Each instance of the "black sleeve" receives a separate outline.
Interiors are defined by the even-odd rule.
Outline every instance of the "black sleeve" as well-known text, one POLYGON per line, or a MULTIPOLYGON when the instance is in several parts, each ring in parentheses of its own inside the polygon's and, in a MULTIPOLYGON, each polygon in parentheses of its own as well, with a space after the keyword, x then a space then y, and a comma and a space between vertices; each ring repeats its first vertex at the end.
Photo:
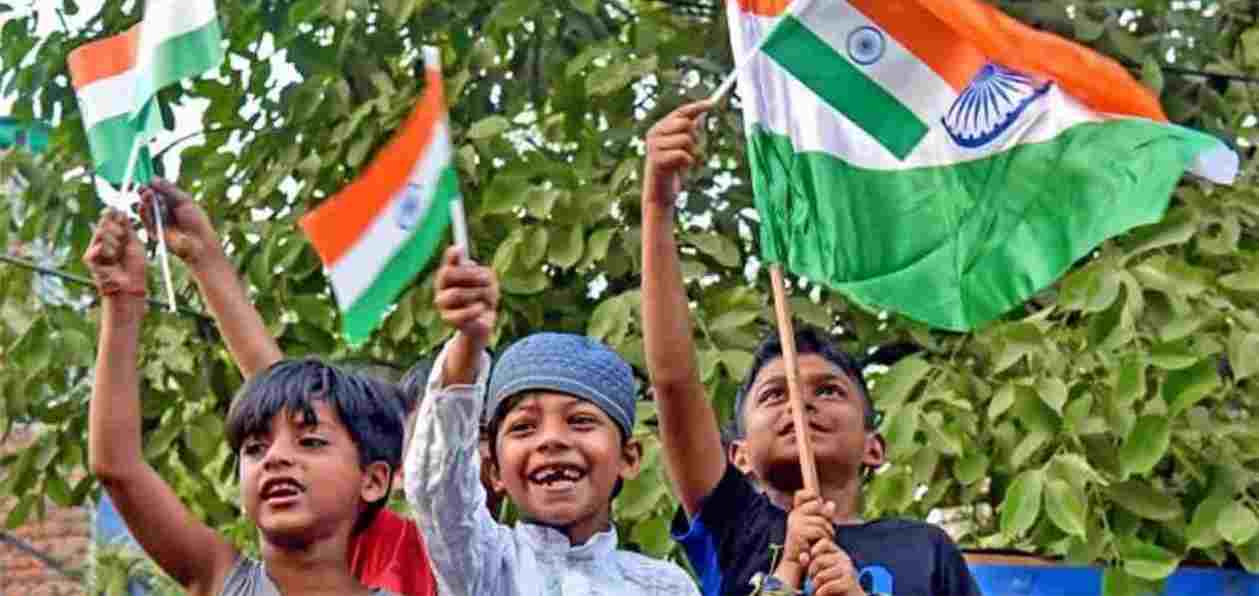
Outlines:
POLYGON ((936 553, 938 564, 936 568, 936 575, 933 579, 933 592, 937 595, 960 596, 982 596, 982 593, 970 572, 967 564, 960 550, 948 535, 938 528, 933 528, 936 538, 936 553))
POLYGON ((698 516, 718 545, 727 543, 727 539, 733 535, 746 533, 748 529, 746 522, 749 514, 763 497, 734 465, 728 463, 722 478, 712 492, 702 502, 698 516))

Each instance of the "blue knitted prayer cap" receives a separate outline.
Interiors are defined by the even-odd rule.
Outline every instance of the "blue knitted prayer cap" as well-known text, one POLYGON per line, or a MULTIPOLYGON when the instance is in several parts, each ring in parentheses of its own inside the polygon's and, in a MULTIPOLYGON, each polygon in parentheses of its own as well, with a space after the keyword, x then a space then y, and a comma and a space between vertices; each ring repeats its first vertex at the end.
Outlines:
POLYGON ((628 437, 632 435, 636 408, 636 384, 631 367, 615 352, 600 342, 584 336, 549 332, 534 334, 521 339, 503 352, 491 374, 486 411, 487 419, 493 418, 507 398, 525 391, 556 391, 592 402, 608 415, 628 437))

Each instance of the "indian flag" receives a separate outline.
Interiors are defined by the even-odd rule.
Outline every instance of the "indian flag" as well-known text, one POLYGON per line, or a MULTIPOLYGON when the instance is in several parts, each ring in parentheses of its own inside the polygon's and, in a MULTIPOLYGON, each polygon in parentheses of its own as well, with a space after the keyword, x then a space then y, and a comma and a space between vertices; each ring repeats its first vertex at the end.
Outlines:
POLYGON ((451 203, 460 197, 444 103, 439 52, 434 48, 425 48, 427 89, 401 129, 379 153, 359 178, 300 221, 324 264, 343 315, 343 329, 351 344, 361 344, 384 318, 396 297, 423 269, 437 250, 451 219, 451 203))
POLYGON ((1216 182, 1230 183, 1237 173, 1238 157, 1216 138, 1168 123, 1155 96, 1114 61, 1064 39, 1032 29, 976 0, 728 0, 728 17, 735 56, 747 56, 737 77, 746 123, 763 258, 809 278, 825 282, 867 307, 889 309, 938 327, 965 331, 998 317, 1056 279, 1103 240, 1162 218, 1178 180, 1187 169, 1216 182))
MULTIPOLYGON (((154 0, 147 4, 143 20, 123 33, 86 44, 70 52, 67 61, 97 173, 116 185, 122 184, 127 161, 134 143, 145 143, 162 126, 153 99, 158 90, 179 80, 196 76, 217 66, 222 61, 221 32, 213 0, 154 0)), ((142 149, 135 176, 140 183, 147 182, 152 172, 147 149, 142 149)))

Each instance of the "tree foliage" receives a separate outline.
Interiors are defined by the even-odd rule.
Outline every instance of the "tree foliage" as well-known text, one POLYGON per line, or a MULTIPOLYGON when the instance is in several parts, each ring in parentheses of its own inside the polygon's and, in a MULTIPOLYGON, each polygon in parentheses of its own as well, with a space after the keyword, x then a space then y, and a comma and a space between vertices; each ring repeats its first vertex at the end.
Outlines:
MULTIPOLYGON (((351 181, 404 117, 420 92, 419 45, 441 45, 457 160, 476 256, 494 266, 505 289, 496 345, 540 329, 588 333, 611 344, 642 372, 638 199, 642 137, 647 127, 682 101, 707 96, 732 65, 721 6, 705 0, 459 0, 244 0, 222 10, 229 60, 216 74, 161 92, 162 112, 169 121, 176 105, 203 99, 202 133, 160 149, 159 155, 179 155, 179 184, 196 195, 211 215, 284 352, 405 367, 437 348, 449 333, 432 310, 432 277, 421 276, 366 348, 353 352, 336 334, 339 321, 319 261, 294 224, 298 217, 351 181), (296 81, 275 81, 276 53, 297 68, 296 81)), ((1236 561, 1258 572, 1259 427, 1253 419, 1259 388, 1259 194, 1248 149, 1241 183, 1229 189, 1186 180, 1164 221, 1108 242, 1024 308, 974 334, 940 333, 896 316, 855 310, 836 294, 797 279, 791 300, 798 319, 839 330, 848 350, 909 338, 927 349, 871 378, 892 460, 867 485, 867 514, 924 516, 937 507, 962 513, 965 545, 1024 548, 1074 561, 1107 563, 1106 593, 1130 594, 1160 581, 1182 560, 1236 561)), ((1171 119, 1224 137, 1259 142, 1255 123, 1259 70, 1259 16, 1248 0, 1219 0, 1202 11, 1161 1, 1007 0, 1004 7, 1020 19, 1076 39, 1123 61, 1162 97, 1171 119)), ((52 504, 79 504, 96 489, 83 472, 88 390, 94 353, 95 315, 73 304, 40 301, 31 272, 0 264, 0 429, 36 422, 44 432, 31 448, 0 461, 0 492, 21 497, 5 523, 15 526, 52 504)), ((0 246, 50 242, 73 273, 101 208, 77 105, 65 71, 65 54, 85 41, 122 30, 139 18, 137 4, 111 0, 82 27, 36 38, 34 19, 57 8, 0 5, 0 85, 18 100, 14 116, 53 121, 49 151, 38 158, 16 152, 0 161, 0 178, 19 173, 32 184, 0 203, 0 246)), ((756 265, 755 221, 738 109, 707 119, 707 162, 692 178, 678 221, 704 379, 724 416, 759 338, 770 323, 766 272, 756 265)), ((200 516, 247 544, 253 532, 236 505, 234 462, 222 439, 222 417, 241 380, 210 324, 155 309, 147 322, 142 359, 147 456, 200 516)), ((652 405, 644 402, 639 431, 647 446, 643 475, 626 485, 615 511, 623 536, 638 549, 660 556, 674 551, 667 532, 673 501, 659 460, 652 405)), ((181 303, 201 306, 190 278, 175 270, 181 303)))

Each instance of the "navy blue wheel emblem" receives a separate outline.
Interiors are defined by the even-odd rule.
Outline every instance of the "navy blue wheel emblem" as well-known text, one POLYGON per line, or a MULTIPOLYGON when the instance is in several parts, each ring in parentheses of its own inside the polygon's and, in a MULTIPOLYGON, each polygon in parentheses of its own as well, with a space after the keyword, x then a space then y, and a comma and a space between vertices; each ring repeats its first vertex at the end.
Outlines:
POLYGON ((1046 94, 1051 87, 1051 83, 1042 83, 1026 75, 989 63, 976 76, 969 85, 956 100, 942 120, 949 135, 956 144, 965 148, 980 148, 994 141, 1019 120, 1029 106, 1046 94))
POLYGON ((884 54, 886 50, 886 39, 883 33, 874 27, 864 26, 851 31, 847 39, 847 49, 850 59, 862 66, 868 66, 878 61, 884 54))
POLYGON ((410 230, 415 224, 419 217, 420 204, 424 191, 424 185, 416 182, 409 182, 403 191, 404 196, 396 209, 395 217, 397 225, 404 230, 410 230))

